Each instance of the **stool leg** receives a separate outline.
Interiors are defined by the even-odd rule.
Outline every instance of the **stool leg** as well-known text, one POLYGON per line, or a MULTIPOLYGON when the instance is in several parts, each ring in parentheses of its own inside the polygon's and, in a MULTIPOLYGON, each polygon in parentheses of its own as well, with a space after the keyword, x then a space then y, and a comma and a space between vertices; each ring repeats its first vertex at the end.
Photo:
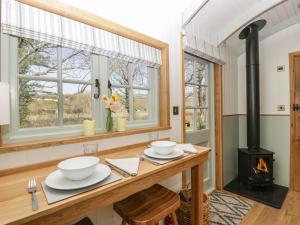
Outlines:
POLYGON ((173 221, 174 225, 178 225, 177 217, 175 212, 176 211, 172 212, 171 216, 173 221))
POLYGON ((123 218, 122 221, 121 225, 126 225, 126 222, 123 218))

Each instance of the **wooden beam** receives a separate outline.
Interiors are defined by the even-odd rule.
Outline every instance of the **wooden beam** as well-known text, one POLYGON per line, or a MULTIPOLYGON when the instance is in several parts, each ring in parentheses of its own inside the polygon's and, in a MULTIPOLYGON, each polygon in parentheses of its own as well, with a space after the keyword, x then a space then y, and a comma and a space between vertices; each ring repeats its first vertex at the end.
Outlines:
MULTIPOLYGON (((293 191, 300 191, 300 183, 298 173, 299 175, 299 165, 300 163, 298 157, 299 159, 299 153, 298 149, 297 140, 296 142, 297 136, 295 135, 299 135, 295 130, 295 125, 296 127, 298 121, 296 120, 298 119, 297 112, 294 112, 291 108, 290 117, 290 189, 293 191)), ((296 52, 293 52, 289 54, 289 60, 290 82, 290 105, 296 104, 295 100, 295 96, 297 89, 296 85, 295 62, 295 57, 299 57, 300 55, 300 51, 296 52)))
POLYGON ((182 135, 182 143, 185 143, 186 141, 186 137, 185 112, 185 86, 184 65, 184 54, 183 40, 183 36, 181 32, 180 34, 180 46, 181 44, 180 53, 180 70, 181 74, 182 92, 182 107, 181 111, 182 113, 181 117, 182 121, 182 131, 181 129, 182 135))
POLYGON ((223 190, 224 185, 223 176, 223 118, 222 113, 223 115, 222 108, 222 66, 218 64, 214 64, 214 70, 215 92, 215 135, 216 167, 216 189, 219 190, 223 190))
POLYGON ((44 140, 28 142, 24 142, 11 144, 7 144, 0 146, 0 154, 4 153, 21 151, 35 149, 39 148, 52 147, 56 146, 61 145, 71 144, 84 142, 93 141, 109 138, 118 137, 137 134, 152 132, 156 132, 171 129, 171 127, 150 127, 148 128, 143 128, 127 130, 123 132, 108 132, 98 133, 92 136, 83 136, 83 135, 67 137, 57 139, 44 140))

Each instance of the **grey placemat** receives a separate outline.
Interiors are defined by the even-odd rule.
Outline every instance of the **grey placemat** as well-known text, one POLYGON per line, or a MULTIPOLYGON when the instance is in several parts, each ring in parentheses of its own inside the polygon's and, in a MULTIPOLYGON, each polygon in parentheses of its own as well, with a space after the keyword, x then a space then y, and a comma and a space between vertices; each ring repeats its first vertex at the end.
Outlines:
POLYGON ((49 204, 50 204, 69 198, 82 193, 85 192, 89 191, 96 188, 112 183, 121 179, 123 178, 113 172, 112 172, 109 177, 108 177, 104 180, 96 184, 85 188, 74 190, 59 190, 48 187, 44 182, 41 182, 42 188, 48 203, 49 204))
POLYGON ((145 159, 160 165, 163 165, 172 161, 174 161, 182 158, 190 154, 184 153, 183 156, 177 158, 169 159, 158 159, 147 156, 144 154, 143 156, 145 159))

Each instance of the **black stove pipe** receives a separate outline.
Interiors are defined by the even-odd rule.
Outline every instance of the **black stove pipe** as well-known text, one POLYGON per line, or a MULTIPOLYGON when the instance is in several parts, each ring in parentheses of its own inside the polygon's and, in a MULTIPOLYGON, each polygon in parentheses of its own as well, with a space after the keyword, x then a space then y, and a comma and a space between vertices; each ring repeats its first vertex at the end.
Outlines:
POLYGON ((266 22, 265 20, 259 20, 249 25, 240 33, 239 38, 242 39, 246 39, 246 78, 247 108, 247 143, 248 149, 254 151, 258 151, 260 147, 260 105, 259 82, 259 38, 258 34, 261 29, 265 26, 266 22))

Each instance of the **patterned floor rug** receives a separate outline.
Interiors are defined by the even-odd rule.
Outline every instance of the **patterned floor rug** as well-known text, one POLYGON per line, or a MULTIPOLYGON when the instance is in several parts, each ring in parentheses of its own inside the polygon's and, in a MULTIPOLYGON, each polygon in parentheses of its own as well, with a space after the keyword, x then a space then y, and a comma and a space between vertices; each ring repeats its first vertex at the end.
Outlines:
POLYGON ((252 206, 252 204, 235 195, 233 195, 229 193, 222 192, 218 192, 214 191, 210 196, 210 203, 211 201, 210 211, 211 215, 210 222, 211 225, 215 224, 220 225, 237 225, 241 222, 252 206))

